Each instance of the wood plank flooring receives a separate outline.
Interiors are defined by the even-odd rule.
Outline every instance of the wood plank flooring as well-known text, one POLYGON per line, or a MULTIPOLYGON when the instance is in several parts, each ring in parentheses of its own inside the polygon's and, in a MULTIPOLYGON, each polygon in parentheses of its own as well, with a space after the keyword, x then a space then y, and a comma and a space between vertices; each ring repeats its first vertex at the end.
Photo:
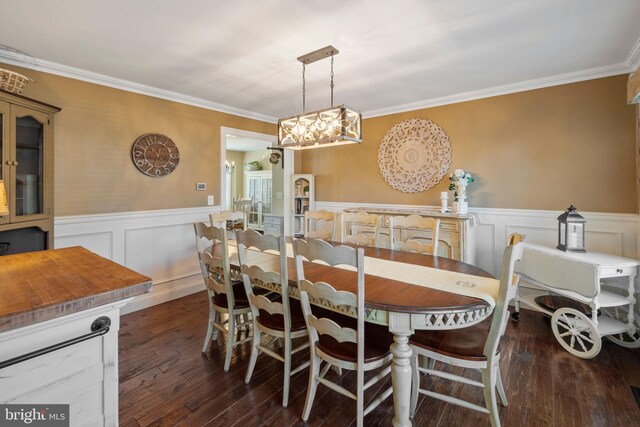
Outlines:
MULTIPOLYGON (((230 371, 223 373, 224 349, 222 342, 212 343, 206 355, 201 354, 208 316, 206 294, 202 292, 121 317, 120 336, 120 425, 125 426, 292 426, 305 425, 300 419, 306 395, 308 369, 292 377, 289 407, 282 409, 282 365, 268 356, 260 356, 250 385, 243 382, 250 352, 248 343, 236 347, 230 371)), ((591 360, 583 360, 566 353, 554 339, 548 320, 542 315, 523 310, 518 323, 510 323, 502 343, 502 370, 509 406, 500 408, 502 424, 508 426, 640 426, 640 409, 633 396, 630 386, 640 386, 640 351, 621 348, 605 340, 600 355, 591 360)), ((415 426, 490 426, 487 415, 421 396, 414 421, 415 426)), ((319 386, 308 426, 354 426, 355 403, 323 386, 319 386)), ((483 390, 442 380, 432 381, 423 377, 422 387, 483 404, 483 390)), ((390 426, 393 415, 393 403, 390 397, 364 419, 367 426, 390 426)), ((346 373, 338 381, 344 386, 354 386, 354 373, 346 373)), ((391 385, 389 379, 371 388, 381 390, 391 385)), ((309 356, 307 351, 294 360, 294 367, 309 356)), ((365 395, 369 400, 374 396, 370 393, 365 395)))

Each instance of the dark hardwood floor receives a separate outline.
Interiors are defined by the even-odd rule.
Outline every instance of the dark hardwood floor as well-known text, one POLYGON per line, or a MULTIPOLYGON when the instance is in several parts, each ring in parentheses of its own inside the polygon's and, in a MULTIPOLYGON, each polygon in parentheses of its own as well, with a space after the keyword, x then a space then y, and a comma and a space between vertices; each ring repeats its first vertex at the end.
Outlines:
MULTIPOLYGON (((281 363, 261 355, 251 382, 248 386, 243 381, 249 357, 249 343, 236 347, 230 371, 223 373, 224 349, 222 342, 212 344, 205 356, 201 352, 208 316, 206 294, 202 292, 124 316, 120 332, 120 423, 124 426, 175 425, 188 426, 287 426, 304 425, 300 418, 305 400, 308 369, 293 377, 288 409, 281 406, 282 368, 281 363)), ((640 386, 640 351, 621 348, 605 340, 600 354, 593 360, 583 360, 566 353, 554 339, 547 318, 524 310, 518 323, 510 323, 502 343, 502 370, 509 406, 500 409, 502 424, 507 426, 640 426, 640 409, 633 396, 630 386, 640 386)), ((421 396, 414 421, 416 426, 490 426, 487 415, 421 396)), ((354 426, 355 404, 350 400, 320 385, 308 425, 315 426, 354 426)), ((421 386, 483 404, 482 389, 439 380, 430 383, 424 377, 421 386)), ((367 426, 389 426, 393 415, 393 401, 389 398, 364 419, 367 426)), ((346 373, 339 381, 344 385, 354 385, 354 373, 346 373)), ((372 387, 378 390, 389 386, 389 380, 372 387)), ((309 355, 307 351, 294 361, 294 366, 309 355)))

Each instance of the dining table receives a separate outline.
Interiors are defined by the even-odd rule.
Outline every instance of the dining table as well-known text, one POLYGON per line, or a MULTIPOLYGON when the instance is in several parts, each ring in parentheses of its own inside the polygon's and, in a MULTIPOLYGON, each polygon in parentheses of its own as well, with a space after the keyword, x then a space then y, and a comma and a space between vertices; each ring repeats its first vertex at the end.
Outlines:
MULTIPOLYGON (((416 330, 437 330, 463 328, 480 322, 490 316, 495 305, 490 297, 484 298, 467 291, 478 283, 489 281, 490 285, 498 286, 499 282, 489 273, 472 265, 447 258, 375 247, 359 246, 365 250, 365 298, 366 321, 387 326, 395 339, 390 349, 392 356, 392 382, 394 405, 393 426, 411 426, 410 410, 411 376, 410 360, 412 355, 409 338, 416 330), (447 273, 454 280, 453 285, 440 289, 436 286, 428 287, 406 282, 406 271, 412 269, 425 276, 438 271, 447 273)), ((305 278, 313 282, 324 281, 341 291, 357 292, 357 273, 353 270, 304 261, 305 278)), ((247 264, 256 265, 267 271, 280 271, 279 255, 249 250, 247 254, 247 264)), ((297 287, 295 261, 289 252, 288 273, 290 296, 300 298, 297 287)), ((230 264, 233 275, 240 279, 240 268, 235 248, 230 246, 230 264)), ((336 309, 336 307, 327 306, 323 308, 336 309)), ((337 246, 340 242, 329 242, 337 246)))

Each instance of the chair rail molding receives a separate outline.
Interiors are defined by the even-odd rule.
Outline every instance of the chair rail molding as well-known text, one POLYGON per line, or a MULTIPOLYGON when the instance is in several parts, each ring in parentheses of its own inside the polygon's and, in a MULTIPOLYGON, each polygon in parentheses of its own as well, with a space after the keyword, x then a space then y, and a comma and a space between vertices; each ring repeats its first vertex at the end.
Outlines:
POLYGON ((198 264, 192 223, 199 221, 209 223, 209 213, 220 212, 220 206, 209 206, 204 207, 115 213, 56 217, 54 221, 55 231, 54 248, 61 248, 73 246, 82 246, 104 257, 153 278, 153 285, 149 293, 138 296, 121 310, 124 314, 165 302, 204 290, 204 286, 200 268, 198 264))
MULTIPOLYGON (((562 211, 489 208, 472 208, 468 210, 474 219, 471 223, 471 235, 470 243, 475 254, 475 265, 495 276, 500 271, 502 255, 506 247, 509 234, 516 232, 526 235, 526 241, 554 247, 557 245, 557 217, 562 211)), ((580 212, 587 219, 586 232, 586 250, 608 253, 635 259, 638 255, 640 223, 640 216, 636 214, 580 212)), ((439 211, 440 206, 355 203, 343 202, 317 201, 316 208, 337 212, 350 208, 365 207, 380 209, 410 209, 439 211)))

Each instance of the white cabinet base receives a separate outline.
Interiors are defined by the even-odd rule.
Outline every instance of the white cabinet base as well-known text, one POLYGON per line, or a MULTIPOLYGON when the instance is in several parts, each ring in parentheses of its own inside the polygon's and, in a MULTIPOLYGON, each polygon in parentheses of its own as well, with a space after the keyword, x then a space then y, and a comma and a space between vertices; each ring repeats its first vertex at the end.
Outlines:
POLYGON ((111 320, 110 332, 49 353, 0 369, 0 403, 13 404, 70 404, 70 426, 118 426, 118 337, 120 308, 132 299, 127 299, 18 329, 0 333, 0 361, 5 361, 91 332, 91 325, 98 317, 105 316, 111 320))

